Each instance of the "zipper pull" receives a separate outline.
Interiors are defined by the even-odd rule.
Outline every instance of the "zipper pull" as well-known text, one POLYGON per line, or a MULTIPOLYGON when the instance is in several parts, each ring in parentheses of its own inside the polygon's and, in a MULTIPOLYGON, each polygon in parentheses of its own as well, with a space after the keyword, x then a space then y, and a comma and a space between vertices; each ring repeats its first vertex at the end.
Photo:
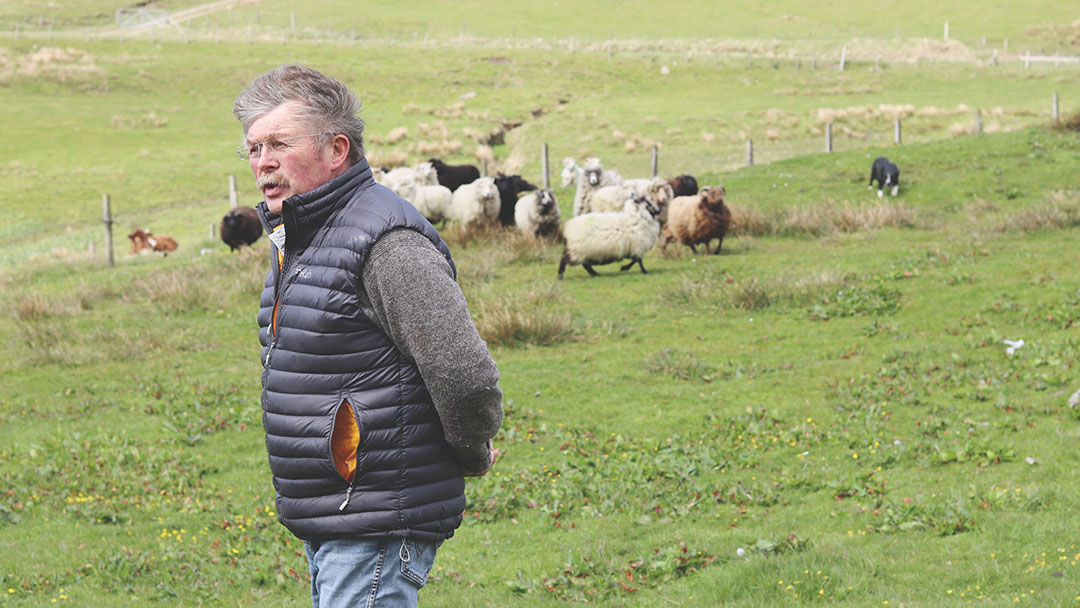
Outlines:
POLYGON ((351 495, 353 491, 353 486, 351 483, 347 489, 347 490, 345 499, 338 508, 339 511, 343 511, 346 507, 351 499, 351 495))
POLYGON ((277 338, 275 337, 271 342, 267 349, 267 352, 264 361, 264 366, 269 367, 270 357, 273 350, 276 345, 277 338))

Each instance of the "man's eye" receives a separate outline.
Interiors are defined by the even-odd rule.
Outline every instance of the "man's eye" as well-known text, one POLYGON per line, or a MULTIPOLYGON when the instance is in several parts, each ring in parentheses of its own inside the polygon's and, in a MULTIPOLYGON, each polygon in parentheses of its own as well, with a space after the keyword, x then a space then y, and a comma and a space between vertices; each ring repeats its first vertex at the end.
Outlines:
POLYGON ((261 150, 262 143, 258 143, 249 145, 248 152, 250 156, 258 156, 261 150))
POLYGON ((267 142, 267 146, 272 150, 276 152, 282 152, 286 150, 290 147, 286 142, 277 140, 271 140, 267 142))

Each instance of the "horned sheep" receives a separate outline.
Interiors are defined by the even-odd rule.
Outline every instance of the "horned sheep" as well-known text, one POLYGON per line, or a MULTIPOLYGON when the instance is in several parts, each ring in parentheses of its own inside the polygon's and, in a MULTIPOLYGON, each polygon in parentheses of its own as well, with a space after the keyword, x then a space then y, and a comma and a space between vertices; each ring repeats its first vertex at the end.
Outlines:
POLYGON ((710 243, 712 239, 719 239, 715 254, 720 253, 723 239, 731 225, 731 211, 724 204, 725 189, 721 186, 703 187, 696 196, 677 197, 672 201, 668 215, 668 220, 663 230, 665 239, 662 247, 675 240, 690 247, 692 251, 696 253, 695 245, 704 243, 707 254, 711 254, 710 243))
POLYGON ((626 259, 631 261, 619 269, 624 271, 636 264, 640 265, 641 273, 647 273, 640 259, 655 245, 659 237, 660 225, 656 218, 661 211, 645 197, 635 196, 627 199, 622 211, 587 213, 570 219, 563 227, 563 234, 566 242, 557 277, 562 279, 567 265, 581 265, 592 276, 598 276, 591 266, 606 264, 626 259))

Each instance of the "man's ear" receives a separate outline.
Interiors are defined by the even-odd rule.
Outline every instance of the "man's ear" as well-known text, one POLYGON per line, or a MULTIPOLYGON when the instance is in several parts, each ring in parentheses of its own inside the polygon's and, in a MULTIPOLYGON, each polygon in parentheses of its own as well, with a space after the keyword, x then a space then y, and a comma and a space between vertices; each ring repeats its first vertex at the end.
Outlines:
POLYGON ((329 149, 331 170, 335 170, 346 164, 351 147, 349 139, 344 134, 336 134, 329 149))

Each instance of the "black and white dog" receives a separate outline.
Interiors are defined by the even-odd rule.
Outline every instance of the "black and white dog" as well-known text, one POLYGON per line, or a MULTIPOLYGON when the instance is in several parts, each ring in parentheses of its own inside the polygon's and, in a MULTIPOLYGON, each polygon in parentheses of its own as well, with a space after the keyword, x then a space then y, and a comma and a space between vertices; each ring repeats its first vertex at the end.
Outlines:
POLYGON ((872 188, 874 180, 878 182, 878 197, 883 196, 883 189, 891 186, 891 195, 895 197, 898 193, 899 183, 899 170, 897 166, 884 157, 879 157, 873 161, 869 187, 867 188, 872 188))

